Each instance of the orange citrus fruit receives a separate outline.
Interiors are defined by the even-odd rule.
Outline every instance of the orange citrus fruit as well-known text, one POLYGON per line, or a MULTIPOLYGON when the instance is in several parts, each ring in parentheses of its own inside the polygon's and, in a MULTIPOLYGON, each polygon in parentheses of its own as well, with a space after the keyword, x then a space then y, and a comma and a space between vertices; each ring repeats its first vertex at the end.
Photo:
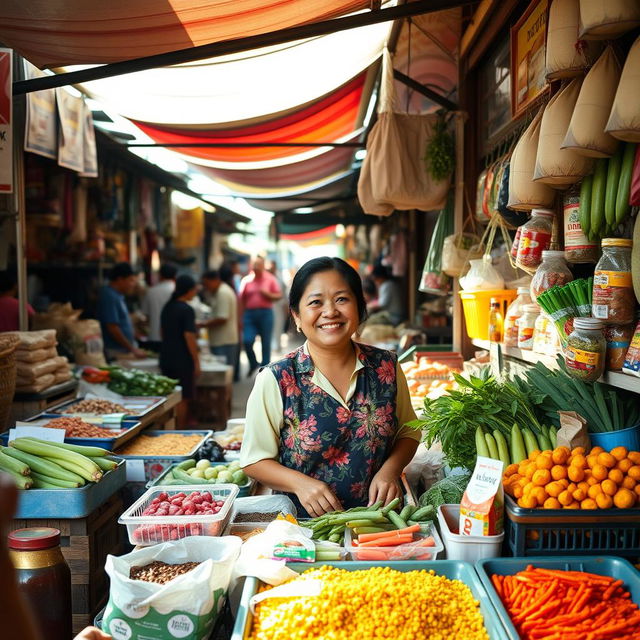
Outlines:
POLYGON ((580 507, 582 509, 597 509, 597 504, 595 500, 588 498, 582 501, 581 500, 580 507))
POLYGON ((640 480, 640 465, 637 464, 631 467, 630 467, 628 471, 627 470, 627 475, 637 481, 640 480))
POLYGON ((633 462, 628 458, 626 458, 617 462, 616 468, 619 469, 625 473, 633 466, 633 462))
POLYGON ((618 461, 609 453, 605 452, 598 454, 598 463, 610 469, 611 468, 615 467, 618 461))
POLYGON ((616 483, 609 479, 607 479, 602 481, 601 486, 603 493, 611 496, 615 495, 618 489, 616 483))
POLYGON ((568 470, 568 475, 569 479, 573 482, 579 482, 583 480, 585 476, 584 469, 577 466, 571 465, 568 470))
POLYGON ((578 488, 573 492, 572 496, 575 500, 580 502, 586 499, 587 497, 587 493, 584 489, 578 488))
POLYGON ((604 509, 609 509, 613 507, 613 498, 607 494, 601 493, 595 497, 596 503, 599 508, 604 509))
POLYGON ((613 497, 613 500, 616 507, 621 508, 630 508, 634 506, 636 500, 636 496, 634 492, 630 490, 625 488, 620 488, 617 492, 613 497))
POLYGON ((597 463, 592 469, 592 476, 596 478, 599 481, 606 479, 608 475, 608 469, 604 465, 597 463))
POLYGON ((638 485, 637 481, 632 478, 627 476, 623 480, 621 484, 622 487, 629 489, 635 489, 638 485))
POLYGON ((571 494, 568 490, 563 490, 559 495, 557 499, 564 506, 566 506, 570 504, 573 500, 573 498, 571 494))
POLYGON ((559 464, 555 464, 551 469, 551 475, 554 480, 560 480, 567 477, 567 470, 565 466, 559 464))
POLYGON ((537 469, 545 469, 550 470, 553 466, 553 462, 550 454, 543 453, 536 458, 535 462, 537 469))
POLYGON ((609 453, 618 461, 620 461, 627 457, 628 453, 628 449, 623 446, 619 446, 612 449, 609 453))
POLYGON ((632 451, 628 453, 627 457, 635 464, 640 464, 640 452, 638 451, 632 451))
POLYGON ((570 450, 566 447, 562 446, 554 449, 552 453, 552 459, 555 464, 564 464, 568 459, 570 455, 570 450))
POLYGON ((596 499, 598 495, 602 494, 602 489, 600 485, 599 484, 595 484, 595 485, 590 486, 587 492, 589 498, 596 499))
POLYGON ((614 468, 609 471, 608 478, 614 482, 619 485, 623 482, 625 476, 621 470, 614 468))
POLYGON ((604 450, 602 447, 598 446, 595 446, 597 447, 593 447, 590 451, 590 454, 594 454, 597 455, 600 453, 604 452, 604 450))
POLYGON ((544 501, 543 508, 548 509, 558 509, 562 508, 562 506, 559 501, 555 498, 551 497, 544 501))

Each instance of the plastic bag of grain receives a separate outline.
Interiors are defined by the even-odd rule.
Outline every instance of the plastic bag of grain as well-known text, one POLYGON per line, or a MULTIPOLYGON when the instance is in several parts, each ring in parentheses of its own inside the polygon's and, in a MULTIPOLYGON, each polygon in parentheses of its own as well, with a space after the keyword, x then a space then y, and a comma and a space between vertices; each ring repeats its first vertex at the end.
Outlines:
POLYGON ((544 184, 533 182, 533 176, 536 159, 542 115, 543 110, 541 109, 519 139, 512 154, 510 167, 508 208, 518 211, 528 211, 534 208, 552 208, 555 201, 555 191, 544 184))
POLYGON ((35 363, 54 358, 58 355, 55 347, 44 348, 32 350, 24 349, 16 349, 15 354, 17 364, 18 363, 35 363))
POLYGON ((7 332, 2 335, 13 336, 19 338, 19 345, 15 348, 22 350, 35 350, 52 347, 56 345, 56 332, 50 329, 49 330, 33 331, 19 331, 7 332))
POLYGON ((623 67, 609 118, 606 124, 605 131, 617 139, 629 142, 640 142, 640 100, 638 100, 638 89, 640 85, 640 37, 638 37, 631 48, 623 67))
POLYGON ((34 380, 48 373, 54 373, 59 369, 65 365, 68 369, 67 359, 60 356, 58 356, 37 362, 31 362, 17 361, 16 366, 16 372, 18 377, 28 380, 34 380))
POLYGON ((553 0, 549 10, 547 30, 546 59, 546 80, 573 77, 580 74, 594 62, 603 48, 599 42, 580 40, 579 35, 579 27, 580 17, 579 0, 553 0))
POLYGON ((636 0, 580 0, 580 38, 599 40, 614 39, 618 37, 640 25, 640 3, 636 0))
POLYGON ((51 373, 42 376, 34 380, 25 379, 18 377, 16 379, 16 392, 27 393, 38 393, 52 386, 55 382, 55 375, 51 373))
POLYGON ((64 327, 65 345, 72 355, 76 364, 98 367, 107 365, 104 355, 104 344, 100 324, 97 320, 91 319, 85 320, 70 320, 65 323, 64 327))
POLYGON ((558 189, 564 189, 579 181, 593 170, 593 160, 572 150, 561 148, 581 89, 582 79, 576 78, 550 100, 545 109, 542 117, 533 180, 543 183, 558 189))
POLYGON ((83 311, 73 309, 71 303, 51 303, 46 312, 36 313, 33 319, 33 328, 42 330, 45 329, 52 329, 56 331, 58 339, 61 343, 63 339, 64 325, 68 320, 77 319, 83 311))
POLYGON ((618 147, 619 141, 605 131, 605 127, 608 120, 621 73, 621 67, 611 46, 608 46, 584 79, 571 119, 567 133, 562 144, 562 149, 572 149, 582 155, 593 157, 609 157, 613 155, 618 147))

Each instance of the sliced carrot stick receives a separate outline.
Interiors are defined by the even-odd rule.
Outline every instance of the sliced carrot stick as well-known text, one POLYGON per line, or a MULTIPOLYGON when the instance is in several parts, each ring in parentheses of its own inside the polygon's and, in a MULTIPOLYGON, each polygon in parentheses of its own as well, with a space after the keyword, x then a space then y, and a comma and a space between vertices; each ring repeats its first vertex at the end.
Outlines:
POLYGON ((400 536, 408 534, 416 533, 420 531, 420 525, 416 524, 405 528, 393 531, 386 531, 377 533, 363 534, 359 535, 358 538, 359 542, 366 542, 383 538, 389 538, 395 536, 400 536))
POLYGON ((370 549, 359 549, 355 555, 359 561, 384 561, 388 560, 387 554, 383 551, 370 549))
POLYGON ((370 547, 395 546, 412 542, 413 538, 412 534, 408 534, 404 536, 397 536, 391 537, 381 538, 371 541, 363 542, 359 540, 359 548, 370 547))

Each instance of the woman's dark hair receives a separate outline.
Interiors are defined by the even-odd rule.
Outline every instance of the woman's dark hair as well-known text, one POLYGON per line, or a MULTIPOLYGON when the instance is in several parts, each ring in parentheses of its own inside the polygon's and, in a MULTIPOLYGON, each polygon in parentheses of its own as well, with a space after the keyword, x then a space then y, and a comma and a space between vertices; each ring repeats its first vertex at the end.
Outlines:
POLYGON ((192 276, 188 275, 181 275, 176 278, 175 288, 171 296, 171 300, 176 300, 184 295, 196 287, 196 281, 192 276))
POLYGON ((234 276, 231 265, 224 262, 220 267, 219 271, 220 279, 228 285, 235 291, 234 276))
POLYGON ((362 281, 357 271, 345 261, 339 258, 327 257, 319 257, 306 262, 296 273, 292 282, 289 295, 289 308, 298 313, 301 298, 310 280, 315 274, 326 271, 335 270, 343 277, 356 299, 360 323, 367 319, 366 301, 363 292, 362 281))

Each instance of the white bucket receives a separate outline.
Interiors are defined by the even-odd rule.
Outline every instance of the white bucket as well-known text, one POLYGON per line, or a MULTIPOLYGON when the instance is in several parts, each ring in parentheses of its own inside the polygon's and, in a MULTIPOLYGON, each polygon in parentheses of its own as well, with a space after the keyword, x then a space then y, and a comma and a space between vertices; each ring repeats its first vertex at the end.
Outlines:
POLYGON ((438 507, 438 522, 446 551, 447 559, 474 562, 481 559, 501 556, 501 550, 504 537, 504 533, 490 536, 468 536, 456 534, 452 530, 458 530, 460 504, 445 504, 438 507))

